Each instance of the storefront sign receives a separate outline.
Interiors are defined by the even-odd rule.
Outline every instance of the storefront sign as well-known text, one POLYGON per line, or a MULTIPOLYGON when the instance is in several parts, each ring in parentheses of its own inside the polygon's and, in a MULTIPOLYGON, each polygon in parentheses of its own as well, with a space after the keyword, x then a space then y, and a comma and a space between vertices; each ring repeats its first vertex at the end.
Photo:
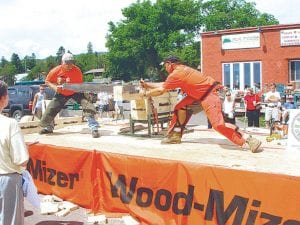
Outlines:
POLYGON ((254 33, 237 34, 231 35, 222 35, 222 49, 235 49, 252 48, 256 48, 260 47, 260 33, 256 32, 254 33))
POLYGON ((300 29, 293 29, 289 30, 281 30, 280 32, 281 42, 281 46, 289 46, 300 45, 300 29))

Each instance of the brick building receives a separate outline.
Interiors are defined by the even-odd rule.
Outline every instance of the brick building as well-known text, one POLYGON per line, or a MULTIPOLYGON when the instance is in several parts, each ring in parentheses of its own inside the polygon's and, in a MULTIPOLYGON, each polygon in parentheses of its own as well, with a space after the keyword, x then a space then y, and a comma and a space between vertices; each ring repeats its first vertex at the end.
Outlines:
POLYGON ((201 68, 204 73, 210 75, 227 86, 234 90, 243 90, 247 87, 257 87, 261 88, 264 84, 272 82, 285 84, 297 81, 300 82, 300 24, 290 24, 286 25, 278 25, 255 27, 205 32, 201 34, 202 42, 202 53, 201 68))

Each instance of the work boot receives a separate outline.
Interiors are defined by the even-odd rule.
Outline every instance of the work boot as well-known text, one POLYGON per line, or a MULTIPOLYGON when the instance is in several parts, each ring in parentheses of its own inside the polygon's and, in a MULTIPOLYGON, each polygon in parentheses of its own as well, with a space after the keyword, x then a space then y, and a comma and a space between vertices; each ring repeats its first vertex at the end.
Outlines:
POLYGON ((167 137, 162 140, 161 143, 162 144, 180 144, 181 142, 181 133, 179 132, 173 132, 175 131, 171 132, 171 133, 167 135, 167 137))
POLYGON ((45 128, 44 128, 38 132, 40 133, 38 134, 49 134, 54 132, 51 130, 49 130, 45 128))
POLYGON ((95 138, 99 138, 100 136, 98 130, 92 130, 92 137, 95 138))
POLYGON ((249 136, 246 140, 247 145, 248 144, 250 149, 252 152, 253 153, 259 152, 258 151, 258 150, 262 143, 261 141, 257 139, 250 136, 250 138, 249 136))

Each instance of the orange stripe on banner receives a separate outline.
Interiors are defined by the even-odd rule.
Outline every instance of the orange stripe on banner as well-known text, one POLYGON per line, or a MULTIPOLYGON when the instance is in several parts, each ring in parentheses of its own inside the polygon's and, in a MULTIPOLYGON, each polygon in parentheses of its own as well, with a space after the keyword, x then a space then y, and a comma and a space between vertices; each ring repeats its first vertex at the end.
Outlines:
POLYGON ((99 153, 98 165, 100 174, 103 180, 101 188, 102 192, 102 211, 128 212, 142 220, 143 224, 168 225, 178 224, 183 225, 210 224, 233 224, 237 225, 244 224, 250 225, 255 224, 279 224, 300 225, 299 209, 300 205, 300 178, 278 175, 234 170, 189 163, 147 158, 116 154, 104 153, 99 153))
POLYGON ((29 146, 30 158, 27 168, 31 174, 38 189, 38 191, 44 194, 54 194, 66 200, 71 201, 84 207, 91 208, 93 205, 92 186, 92 172, 95 172, 93 157, 94 152, 84 150, 48 145, 37 144, 29 146))
POLYGON ((39 144, 30 146, 30 161, 28 167, 40 192, 47 194, 53 194, 90 209, 94 212, 106 212, 129 213, 137 218, 145 225, 196 225, 200 224, 253 225, 273 224, 292 225, 300 225, 300 216, 299 212, 300 202, 300 177, 235 170, 192 163, 101 152, 94 152, 78 149, 39 144))

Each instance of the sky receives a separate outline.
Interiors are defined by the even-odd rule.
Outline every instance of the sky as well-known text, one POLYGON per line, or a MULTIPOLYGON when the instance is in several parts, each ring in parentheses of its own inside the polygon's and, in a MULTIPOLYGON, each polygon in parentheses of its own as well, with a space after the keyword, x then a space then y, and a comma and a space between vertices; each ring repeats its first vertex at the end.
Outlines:
MULTIPOLYGON (((81 1, 61 0, 0 0, 0 57, 4 56, 8 61, 14 52, 22 59, 27 55, 35 54, 37 58, 42 59, 51 55, 55 56, 60 45, 74 54, 78 54, 87 52, 87 46, 90 41, 93 46, 93 50, 99 52, 107 51, 105 44, 108 31, 108 22, 120 22, 123 18, 121 9, 128 7, 137 0, 85 0, 81 1)), ((281 24, 300 23, 300 18, 298 10, 300 7, 300 0, 245 0, 247 1, 256 2, 256 8, 261 12, 269 13, 275 16, 279 20, 281 24)))

